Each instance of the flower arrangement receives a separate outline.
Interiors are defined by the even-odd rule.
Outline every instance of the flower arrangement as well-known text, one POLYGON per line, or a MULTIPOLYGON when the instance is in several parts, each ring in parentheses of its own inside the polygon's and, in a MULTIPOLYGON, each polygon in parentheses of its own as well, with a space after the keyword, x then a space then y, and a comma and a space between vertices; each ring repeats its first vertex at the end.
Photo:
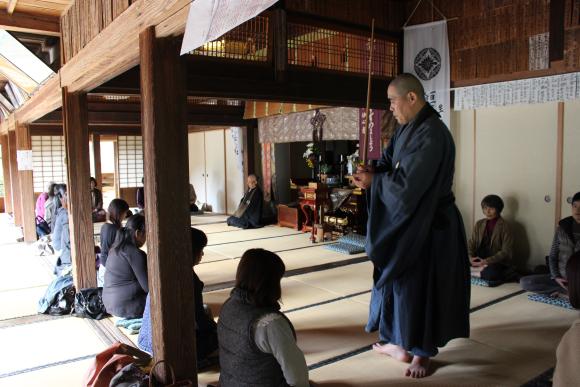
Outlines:
POLYGON ((318 154, 318 149, 316 145, 312 142, 306 145, 306 150, 303 155, 304 160, 305 159, 306 163, 309 168, 314 168, 314 163, 318 154))

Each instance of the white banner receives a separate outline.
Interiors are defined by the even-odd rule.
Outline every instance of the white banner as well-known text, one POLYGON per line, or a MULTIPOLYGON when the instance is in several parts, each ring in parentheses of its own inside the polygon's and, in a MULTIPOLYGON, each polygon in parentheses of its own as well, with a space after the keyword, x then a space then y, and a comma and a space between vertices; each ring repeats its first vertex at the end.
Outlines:
POLYGON ((181 55, 196 49, 206 43, 216 39, 246 21, 256 16, 277 2, 277 0, 194 0, 190 6, 186 27, 181 49, 181 55))
POLYGON ((450 66, 447 27, 446 20, 407 27, 404 30, 404 43, 403 68, 404 72, 416 75, 421 81, 425 89, 426 99, 440 115, 444 123, 450 128, 450 66))

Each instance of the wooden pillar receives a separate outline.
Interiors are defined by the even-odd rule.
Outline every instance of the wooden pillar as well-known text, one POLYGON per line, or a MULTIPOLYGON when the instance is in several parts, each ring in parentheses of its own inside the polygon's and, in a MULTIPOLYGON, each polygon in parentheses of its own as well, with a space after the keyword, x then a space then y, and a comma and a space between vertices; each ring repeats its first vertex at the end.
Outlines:
POLYGON ((0 144, 2 151, 2 163, 4 183, 4 205, 6 213, 13 213, 12 200, 12 196, 10 166, 8 139, 8 134, 0 136, 0 144))
MULTIPOLYGON (((20 200, 24 241, 29 242, 35 242, 37 239, 36 233, 35 210, 35 203, 33 181, 33 170, 20 170, 19 172, 20 200)), ((29 126, 16 123, 16 143, 17 151, 31 151, 32 147, 30 131, 29 126)))
POLYGON ((91 202, 89 177, 90 177, 89 139, 88 124, 88 114, 86 94, 80 93, 69 93, 65 86, 62 90, 63 112, 63 121, 68 177, 68 185, 67 189, 69 208, 69 225, 71 240, 71 251, 74 277, 76 290, 96 286, 96 275, 91 202))
POLYGON ((92 137, 93 155, 94 159, 95 177, 98 187, 102 190, 102 182, 101 159, 100 136, 100 135, 93 132, 92 137))
MULTIPOLYGON (((178 379, 189 379, 197 386, 194 311, 192 259, 190 229, 188 177, 188 135, 186 121, 186 101, 183 63, 179 56, 179 42, 171 38, 157 39, 153 27, 149 27, 140 34, 140 51, 142 132, 144 148, 145 205, 148 254, 149 286, 151 301, 151 312, 153 347, 156 360, 163 359, 173 366, 178 379)), ((158 375, 163 381, 165 377, 163 372, 158 375)))
POLYGON ((19 179, 18 168, 17 164, 16 141, 16 135, 15 131, 8 131, 8 147, 10 167, 10 177, 12 197, 12 207, 14 219, 14 224, 17 226, 22 226, 22 216, 21 199, 19 179))

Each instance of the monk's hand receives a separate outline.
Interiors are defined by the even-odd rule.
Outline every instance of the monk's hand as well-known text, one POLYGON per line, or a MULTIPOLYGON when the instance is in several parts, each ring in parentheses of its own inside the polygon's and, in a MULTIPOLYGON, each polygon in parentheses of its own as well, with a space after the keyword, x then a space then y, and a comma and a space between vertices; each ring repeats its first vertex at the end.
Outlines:
POLYGON ((358 167, 357 168, 356 173, 367 172, 374 173, 374 167, 370 165, 366 165, 360 164, 356 166, 358 167))
POLYGON ((354 174, 353 175, 353 181, 356 186, 362 189, 367 189, 371 186, 374 173, 372 172, 362 171, 354 174))
POLYGON ((480 267, 487 266, 486 261, 483 259, 479 257, 472 257, 471 260, 471 265, 474 267, 480 267))
POLYGON ((567 284, 567 280, 566 280, 563 278, 555 278, 555 281, 563 288, 567 290, 568 290, 567 284))

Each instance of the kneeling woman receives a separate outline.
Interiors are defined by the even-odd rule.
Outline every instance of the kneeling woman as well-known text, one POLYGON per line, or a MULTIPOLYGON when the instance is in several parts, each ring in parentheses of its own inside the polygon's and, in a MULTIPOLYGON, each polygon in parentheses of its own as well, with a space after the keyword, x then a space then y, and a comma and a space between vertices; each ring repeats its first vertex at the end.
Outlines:
POLYGON ((278 255, 264 249, 249 249, 242 257, 237 270, 235 286, 230 297, 223 305, 218 323, 218 338, 220 353, 220 386, 225 387, 234 386, 238 387, 249 386, 309 386, 308 372, 304 356, 296 343, 295 331, 290 321, 279 311, 280 307, 278 302, 281 297, 281 279, 285 271, 284 264, 278 255))
POLYGON ((103 301, 108 313, 120 318, 142 318, 147 294, 148 294, 147 259, 146 253, 139 249, 146 242, 145 227, 145 218, 141 215, 133 215, 128 220, 125 227, 120 228, 117 232, 115 241, 109 252, 107 260, 105 279, 105 285, 103 289, 103 301))

